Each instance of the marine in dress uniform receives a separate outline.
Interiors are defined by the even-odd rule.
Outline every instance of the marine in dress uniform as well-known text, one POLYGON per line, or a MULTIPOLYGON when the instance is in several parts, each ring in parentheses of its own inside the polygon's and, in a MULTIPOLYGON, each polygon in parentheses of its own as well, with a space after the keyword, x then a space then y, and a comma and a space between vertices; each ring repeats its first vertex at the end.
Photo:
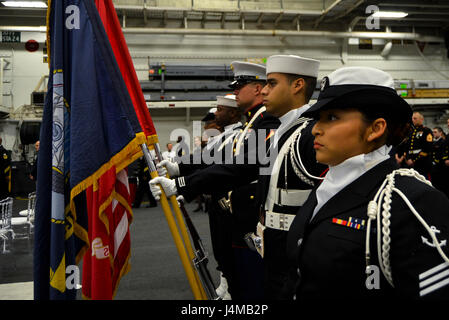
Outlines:
POLYGON ((423 175, 429 179, 430 172, 431 166, 431 154, 433 138, 432 130, 428 128, 423 125, 424 117, 418 112, 414 112, 412 117, 414 128, 410 135, 408 139, 408 143, 406 149, 406 154, 405 161, 409 168, 413 168, 423 175))
POLYGON ((447 151, 447 143, 443 136, 443 132, 440 127, 436 127, 432 130, 434 136, 432 149, 431 152, 431 168, 430 172, 432 185, 436 188, 444 192, 448 190, 449 181, 447 180, 448 176, 447 172, 449 167, 445 165, 445 161, 449 159, 447 151))
POLYGON ((358 306, 357 300, 364 300, 366 304, 381 300, 432 298, 449 299, 448 277, 449 263, 446 241, 449 237, 449 217, 446 212, 449 205, 449 201, 442 193, 431 186, 429 181, 414 170, 398 168, 396 161, 389 154, 390 148, 406 136, 412 112, 410 106, 394 91, 394 81, 390 75, 380 70, 363 67, 349 67, 336 70, 328 76, 316 104, 309 109, 309 114, 319 119, 312 131, 315 136, 315 146, 318 161, 329 164, 329 170, 323 182, 316 187, 296 216, 289 231, 287 251, 294 266, 290 281, 296 283, 296 299, 303 303, 310 299, 330 300, 336 303, 341 300, 358 306))

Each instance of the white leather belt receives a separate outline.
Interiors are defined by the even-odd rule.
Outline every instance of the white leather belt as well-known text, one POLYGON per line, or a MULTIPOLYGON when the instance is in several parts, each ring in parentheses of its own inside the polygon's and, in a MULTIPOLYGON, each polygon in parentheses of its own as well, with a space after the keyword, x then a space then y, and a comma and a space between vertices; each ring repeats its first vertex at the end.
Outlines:
POLYGON ((416 150, 412 150, 407 153, 411 154, 419 154, 422 150, 423 149, 418 149, 416 150))
POLYGON ((265 226, 269 228, 285 231, 288 231, 294 218, 295 218, 295 215, 280 213, 268 211, 265 214, 265 226))
POLYGON ((278 205, 289 206, 302 206, 307 199, 311 192, 311 190, 307 190, 287 189, 276 188, 274 192, 268 192, 267 198, 266 205, 267 203, 266 210, 272 209, 274 204, 278 205), (273 198, 270 197, 275 197, 273 198))

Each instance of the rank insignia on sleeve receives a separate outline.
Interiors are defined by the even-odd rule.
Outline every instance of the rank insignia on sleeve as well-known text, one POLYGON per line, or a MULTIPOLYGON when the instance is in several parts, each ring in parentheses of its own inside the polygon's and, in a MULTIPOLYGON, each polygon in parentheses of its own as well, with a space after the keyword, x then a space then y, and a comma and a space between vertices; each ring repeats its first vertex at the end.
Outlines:
POLYGON ((366 222, 365 220, 351 217, 350 216, 348 220, 346 220, 335 218, 332 219, 332 223, 344 226, 350 228, 358 230, 365 230, 365 226, 366 222))

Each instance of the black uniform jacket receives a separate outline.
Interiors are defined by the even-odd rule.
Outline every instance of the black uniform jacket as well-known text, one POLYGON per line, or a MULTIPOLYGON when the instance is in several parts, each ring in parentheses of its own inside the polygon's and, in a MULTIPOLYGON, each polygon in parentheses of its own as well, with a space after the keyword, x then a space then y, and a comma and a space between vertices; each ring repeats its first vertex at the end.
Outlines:
POLYGON ((433 143, 433 135, 431 129, 424 126, 416 126, 409 137, 406 152, 407 152, 406 157, 407 159, 411 159, 415 161, 415 166, 422 167, 429 169, 430 165, 431 154, 433 143))
MULTIPOLYGON (((299 152, 304 166, 311 175, 318 176, 324 175, 327 169, 327 166, 320 164, 316 161, 315 152, 313 148, 314 138, 311 131, 316 121, 309 121, 308 125, 303 129, 301 135, 299 143, 299 152)), ((266 228, 264 232, 265 242, 265 252, 264 257, 267 259, 277 259, 281 268, 285 266, 286 258, 286 254, 284 249, 287 239, 287 231, 278 230, 276 229, 266 228)), ((288 164, 286 167, 284 158, 279 168, 279 177, 277 187, 284 189, 309 190, 314 187, 306 183, 299 178, 294 171, 291 161, 289 154, 286 159, 288 164), (287 167, 287 173, 284 172, 287 167)), ((261 207, 263 211, 269 190, 271 175, 260 175, 258 183, 258 202, 261 207)), ((298 206, 275 205, 273 211, 279 213, 296 214, 299 208, 298 206)), ((282 135, 279 139, 277 147, 279 152, 286 141, 301 124, 296 124, 282 135)), ((320 180, 310 179, 316 184, 320 180)))
MULTIPOLYGON (((246 159, 250 149, 245 140, 243 160, 243 163, 225 164, 216 164, 203 166, 203 170, 198 170, 187 176, 182 177, 185 183, 180 183, 180 178, 176 179, 176 184, 178 192, 189 202, 196 198, 199 194, 209 194, 219 192, 228 192, 234 188, 246 185, 257 179, 259 165, 257 162, 251 163, 246 159)), ((253 133, 260 129, 267 130, 276 129, 280 124, 279 119, 263 111, 252 124, 253 133)))
MULTIPOLYGON (((428 245, 425 241, 431 242, 430 236, 400 197, 394 191, 392 197, 390 234, 391 238, 390 259, 394 289, 389 285, 380 270, 377 253, 376 230, 371 233, 371 265, 379 266, 379 289, 367 289, 366 280, 365 244, 366 230, 352 228, 336 223, 335 218, 347 221, 351 218, 367 220, 367 207, 387 175, 398 167, 393 159, 388 159, 379 164, 340 191, 324 205, 310 222, 316 202, 315 190, 311 195, 297 215, 289 231, 287 250, 295 269, 295 274, 299 274, 297 281, 296 297, 299 302, 310 299, 326 299, 351 301, 372 298, 385 299, 398 298, 402 299, 433 298, 449 299, 448 271, 449 265, 440 256, 435 248, 428 245)), ((411 177, 395 175, 395 187, 404 193, 425 221, 439 230, 437 237, 440 241, 449 239, 449 201, 441 192, 411 177)), ((448 245, 442 247, 445 254, 449 255, 448 245)), ((372 230, 376 228, 377 223, 373 222, 372 230)))

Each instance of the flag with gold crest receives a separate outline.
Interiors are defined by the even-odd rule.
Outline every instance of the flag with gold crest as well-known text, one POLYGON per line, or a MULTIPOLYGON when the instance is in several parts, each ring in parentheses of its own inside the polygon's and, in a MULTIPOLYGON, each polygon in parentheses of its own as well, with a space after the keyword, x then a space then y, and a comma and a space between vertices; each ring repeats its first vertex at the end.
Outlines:
POLYGON ((132 101, 115 58, 94 2, 90 0, 54 0, 49 2, 47 21, 48 46, 50 71, 48 90, 41 127, 35 222, 34 289, 35 299, 76 299, 80 285, 78 269, 84 254, 86 258, 83 268, 83 294, 86 298, 99 299, 111 299, 121 278, 129 268, 130 247, 128 227, 132 220, 126 169, 128 165, 142 155, 140 145, 148 140, 142 130, 134 110, 132 101), (96 280, 91 282, 85 274, 96 280))

